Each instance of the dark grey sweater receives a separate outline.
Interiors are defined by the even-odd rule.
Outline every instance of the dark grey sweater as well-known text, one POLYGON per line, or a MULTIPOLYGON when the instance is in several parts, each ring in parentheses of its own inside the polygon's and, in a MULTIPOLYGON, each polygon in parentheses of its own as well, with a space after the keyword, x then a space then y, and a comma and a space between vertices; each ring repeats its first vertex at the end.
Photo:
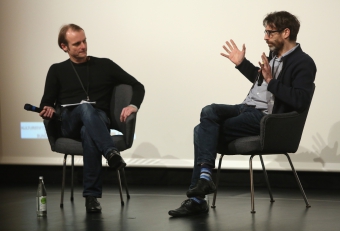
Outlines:
MULTIPOLYGON (((277 79, 272 79, 269 83, 267 88, 275 97, 273 110, 273 114, 295 111, 303 111, 310 105, 314 88, 314 82, 316 74, 316 65, 311 57, 302 51, 301 46, 299 46, 290 54, 282 58, 283 65, 280 73, 277 79)), ((240 65, 236 67, 249 81, 254 82, 258 73, 258 68, 245 59, 240 65)), ((268 57, 272 57, 271 53, 268 57)))

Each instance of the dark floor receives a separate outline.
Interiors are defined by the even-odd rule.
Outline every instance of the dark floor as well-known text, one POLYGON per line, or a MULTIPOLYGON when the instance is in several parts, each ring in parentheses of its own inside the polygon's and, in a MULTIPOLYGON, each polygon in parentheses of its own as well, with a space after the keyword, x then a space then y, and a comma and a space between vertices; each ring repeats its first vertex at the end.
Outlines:
MULTIPOLYGON (((263 231, 267 230, 274 231, 331 231, 340 230, 340 189, 334 189, 321 190, 317 189, 304 189, 312 207, 307 209, 298 188, 273 188, 274 203, 270 203, 266 188, 255 188, 255 214, 250 214, 250 195, 248 187, 228 187, 222 186, 219 191, 217 199, 217 207, 209 210, 209 214, 183 218, 170 218, 167 210, 177 208, 185 198, 186 186, 180 186, 173 187, 167 186, 154 187, 130 185, 131 200, 127 200, 124 196, 125 205, 121 206, 118 187, 105 185, 103 192, 103 197, 99 200, 103 209, 101 214, 86 214, 81 186, 77 185, 75 189, 74 202, 70 202, 70 192, 68 187, 65 196, 64 209, 59 208, 60 198, 60 184, 46 184, 47 191, 48 213, 47 218, 37 218, 35 200, 37 184, 25 184, 17 187, 12 184, 1 185, 0 194, 0 230, 94 230, 98 231, 103 230, 145 230, 150 231, 167 230, 171 231, 192 230, 230 230, 237 231, 254 230, 263 231)), ((212 196, 209 196, 210 204, 212 203, 212 196)))

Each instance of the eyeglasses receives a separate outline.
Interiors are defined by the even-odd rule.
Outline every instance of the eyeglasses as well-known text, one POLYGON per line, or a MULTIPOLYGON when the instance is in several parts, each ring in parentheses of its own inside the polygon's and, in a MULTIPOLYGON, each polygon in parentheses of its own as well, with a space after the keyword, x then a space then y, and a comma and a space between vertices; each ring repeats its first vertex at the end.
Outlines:
POLYGON ((282 32, 284 29, 280 30, 265 30, 264 32, 268 37, 272 37, 272 33, 278 32, 282 32))

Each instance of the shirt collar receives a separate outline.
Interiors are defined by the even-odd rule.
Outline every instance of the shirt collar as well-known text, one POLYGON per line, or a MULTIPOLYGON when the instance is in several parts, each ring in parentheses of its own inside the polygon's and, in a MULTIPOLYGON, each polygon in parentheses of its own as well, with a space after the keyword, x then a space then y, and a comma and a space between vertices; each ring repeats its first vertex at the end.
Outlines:
POLYGON ((280 62, 282 58, 288 55, 294 51, 298 46, 300 46, 299 42, 298 44, 297 42, 296 46, 295 46, 286 52, 280 57, 277 57, 276 53, 275 56, 273 58, 280 62))

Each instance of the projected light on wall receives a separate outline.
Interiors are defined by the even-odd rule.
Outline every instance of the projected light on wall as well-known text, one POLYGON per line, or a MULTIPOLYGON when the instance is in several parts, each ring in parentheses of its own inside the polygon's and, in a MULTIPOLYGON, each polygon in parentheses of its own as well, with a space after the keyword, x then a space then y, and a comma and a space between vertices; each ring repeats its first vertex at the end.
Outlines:
POLYGON ((45 128, 43 122, 22 122, 20 123, 21 139, 47 139, 47 136, 45 128))
MULTIPOLYGON (((43 122, 22 122, 20 123, 21 139, 47 139, 47 136, 45 128, 43 122)), ((116 130, 112 129, 110 131, 111 136, 116 135, 123 135, 122 133, 116 130)), ((134 135, 134 139, 136 139, 136 135, 134 135)))

